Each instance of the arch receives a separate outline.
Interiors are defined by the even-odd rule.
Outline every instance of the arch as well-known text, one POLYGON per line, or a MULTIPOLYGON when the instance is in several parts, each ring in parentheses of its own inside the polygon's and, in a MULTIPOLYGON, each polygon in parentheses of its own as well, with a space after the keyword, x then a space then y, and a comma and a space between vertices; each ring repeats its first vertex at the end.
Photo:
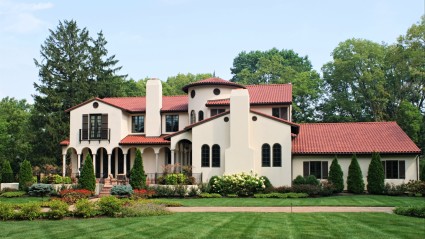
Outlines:
POLYGON ((175 165, 173 166, 180 166, 180 168, 174 168, 175 171, 182 171, 182 167, 186 168, 190 168, 192 165, 192 143, 191 141, 186 139, 182 139, 176 144, 175 157, 175 165))
POLYGON ((201 109, 198 113, 198 121, 202 121, 204 118, 204 113, 201 109))
POLYGON ((78 166, 77 168, 78 162, 78 154, 76 149, 72 147, 71 147, 66 150, 66 156, 65 169, 66 175, 71 176, 69 177, 75 178, 78 174, 78 166))
POLYGON ((124 157, 123 150, 119 147, 117 147, 113 149, 111 155, 111 166, 110 164, 111 171, 110 171, 112 175, 116 178, 117 176, 117 174, 124 174, 124 157))
POLYGON ((171 151, 169 147, 162 147, 162 149, 161 147, 159 151, 160 155, 161 156, 159 157, 164 159, 159 162, 162 162, 162 166, 168 165, 172 163, 171 160, 171 151))
POLYGON ((194 110, 192 110, 190 116, 190 124, 192 124, 196 123, 196 114, 194 110))
POLYGON ((108 166, 109 168, 108 161, 108 153, 106 149, 102 147, 100 149, 99 147, 96 153, 95 168, 95 172, 96 178, 107 178, 108 174, 108 166))
POLYGON ((268 144, 263 144, 262 147, 262 167, 270 167, 270 145, 268 144))
POLYGON ((282 148, 280 144, 276 143, 273 146, 273 167, 281 167, 282 165, 282 148))
POLYGON ((218 144, 214 144, 212 147, 212 167, 220 167, 220 160, 221 156, 220 153, 221 149, 220 151, 220 146, 218 144))
POLYGON ((201 167, 210 167, 210 147, 208 145, 204 144, 201 148, 201 167))

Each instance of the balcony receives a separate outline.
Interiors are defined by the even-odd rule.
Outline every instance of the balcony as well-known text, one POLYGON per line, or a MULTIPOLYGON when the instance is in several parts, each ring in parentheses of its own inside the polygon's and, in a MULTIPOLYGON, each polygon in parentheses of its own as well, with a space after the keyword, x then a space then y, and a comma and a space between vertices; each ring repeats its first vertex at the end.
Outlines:
POLYGON ((99 142, 107 140, 109 143, 110 141, 111 129, 109 128, 101 128, 103 129, 95 130, 83 129, 79 129, 79 140, 80 144, 82 141, 88 141, 89 143, 92 141, 99 141, 99 142))

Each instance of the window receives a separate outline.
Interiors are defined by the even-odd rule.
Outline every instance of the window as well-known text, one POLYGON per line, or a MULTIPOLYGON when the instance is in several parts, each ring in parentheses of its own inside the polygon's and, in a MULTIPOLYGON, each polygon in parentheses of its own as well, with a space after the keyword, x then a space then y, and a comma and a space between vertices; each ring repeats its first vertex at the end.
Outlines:
POLYGON ((166 131, 169 132, 174 132, 178 131, 179 119, 178 115, 166 115, 166 131))
POLYGON ((262 167, 270 167, 270 145, 268 144, 263 144, 262 147, 262 167))
POLYGON ((276 143, 276 144, 273 145, 273 167, 280 167, 282 166, 281 149, 281 145, 276 143))
POLYGON ((221 91, 219 90, 221 89, 215 88, 213 91, 214 95, 219 95, 221 91))
POLYGON ((216 144, 212 146, 212 167, 220 167, 220 146, 216 144))
POLYGON ((191 113, 190 120, 190 124, 196 123, 196 114, 194 110, 192 110, 191 113))
POLYGON ((214 116, 221 113, 225 112, 225 109, 211 109, 211 116, 214 116))
POLYGON ((204 167, 209 167, 210 165, 210 149, 208 145, 203 145, 201 149, 201 166, 204 167))
POLYGON ((311 175, 313 175, 318 179, 327 179, 328 177, 328 162, 326 161, 305 161, 303 164, 303 171, 304 177, 311 175))
POLYGON ((98 114, 94 114, 96 115, 90 115, 90 138, 93 139, 100 139, 101 137, 101 131, 102 119, 102 115, 98 114))
POLYGON ((280 108, 272 108, 272 116, 283 119, 288 120, 288 108, 286 107, 282 107, 280 108))
POLYGON ((108 117, 108 114, 83 114, 82 117, 82 128, 80 131, 80 140, 103 139, 109 139, 108 117))
POLYGON ((202 110, 198 112, 198 121, 202 121, 204 118, 204 113, 202 110))
POLYGON ((138 116, 132 116, 132 133, 144 133, 144 116, 142 115, 138 116))
POLYGON ((190 92, 191 98, 194 98, 196 94, 195 90, 193 90, 190 92))
POLYGON ((405 179, 405 161, 403 160, 389 160, 385 161, 382 161, 385 173, 385 178, 388 179, 405 179))

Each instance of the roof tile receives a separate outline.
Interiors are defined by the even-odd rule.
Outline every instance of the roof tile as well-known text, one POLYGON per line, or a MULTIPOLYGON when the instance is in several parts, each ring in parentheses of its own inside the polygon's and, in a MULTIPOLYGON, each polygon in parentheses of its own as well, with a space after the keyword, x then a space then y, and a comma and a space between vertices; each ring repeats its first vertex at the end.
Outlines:
POLYGON ((119 144, 122 145, 137 145, 156 144, 170 144, 170 141, 164 139, 165 134, 159 137, 147 137, 144 135, 128 135, 123 139, 121 140, 119 144))
POLYGON ((221 85, 232 86, 237 88, 241 88, 245 89, 245 86, 239 84, 226 80, 219 78, 210 78, 206 79, 191 83, 183 87, 182 90, 187 93, 189 88, 192 87, 202 85, 221 85))

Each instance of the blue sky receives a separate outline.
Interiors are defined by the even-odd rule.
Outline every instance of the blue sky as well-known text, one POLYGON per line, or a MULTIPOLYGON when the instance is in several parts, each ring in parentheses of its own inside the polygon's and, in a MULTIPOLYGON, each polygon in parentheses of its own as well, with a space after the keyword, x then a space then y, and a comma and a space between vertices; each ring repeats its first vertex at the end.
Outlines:
POLYGON ((277 49, 291 49, 303 56, 308 55, 315 69, 320 72, 322 65, 331 60, 330 54, 338 43, 350 38, 362 38, 378 42, 394 43, 399 35, 404 34, 409 27, 420 20, 425 8, 423 0, 364 0, 354 1, 308 0, 292 1, 210 0, 206 1, 196 0, 92 1, 20 0, 0 0, 0 99, 7 96, 26 100, 33 102, 31 95, 35 93, 32 82, 38 82, 38 71, 34 64, 33 58, 40 60, 40 47, 49 35, 49 29, 55 29, 60 20, 76 20, 80 28, 86 27, 92 36, 102 30, 108 42, 107 48, 110 54, 114 54, 123 68, 121 72, 136 80, 147 77, 155 77, 164 80, 179 73, 206 73, 215 71, 216 75, 225 79, 231 79, 230 69, 234 58, 242 51, 277 49))

